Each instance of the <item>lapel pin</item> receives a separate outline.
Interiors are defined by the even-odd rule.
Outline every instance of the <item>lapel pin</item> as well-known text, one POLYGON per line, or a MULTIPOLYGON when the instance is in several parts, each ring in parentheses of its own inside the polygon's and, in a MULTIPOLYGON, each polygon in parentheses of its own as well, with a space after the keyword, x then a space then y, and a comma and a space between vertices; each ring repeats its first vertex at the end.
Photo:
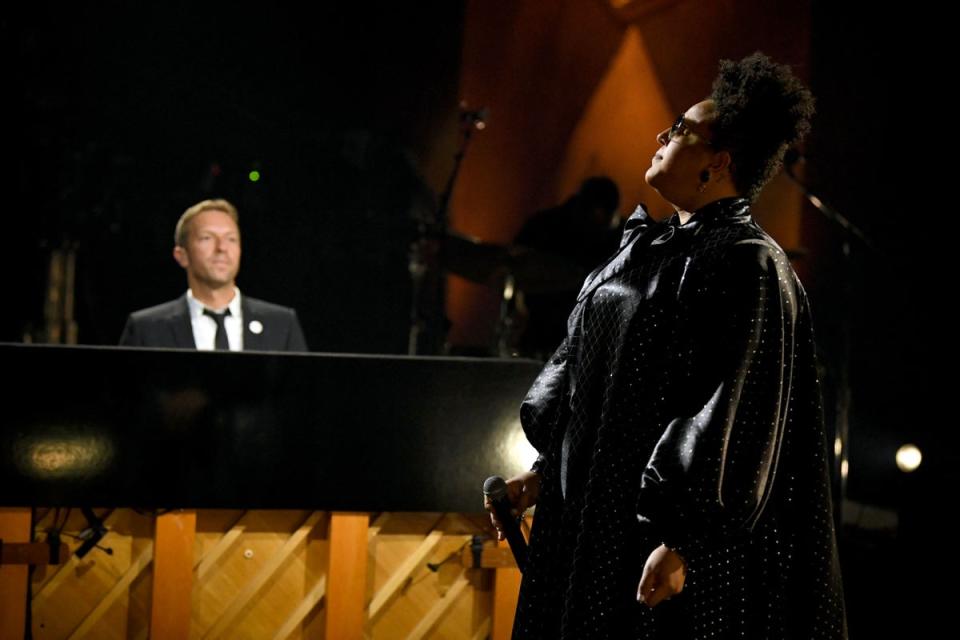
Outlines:
POLYGON ((258 335, 263 332, 263 326, 261 322, 256 320, 254 320, 249 323, 248 327, 251 332, 258 335))

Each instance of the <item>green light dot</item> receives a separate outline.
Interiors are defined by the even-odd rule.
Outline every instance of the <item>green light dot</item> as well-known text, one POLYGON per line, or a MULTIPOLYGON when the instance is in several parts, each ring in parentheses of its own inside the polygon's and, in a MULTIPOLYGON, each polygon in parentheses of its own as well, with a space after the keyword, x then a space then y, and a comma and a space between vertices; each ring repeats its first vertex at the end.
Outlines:
POLYGON ((250 181, 253 182, 258 182, 260 178, 260 172, 255 170, 250 172, 248 176, 250 181))

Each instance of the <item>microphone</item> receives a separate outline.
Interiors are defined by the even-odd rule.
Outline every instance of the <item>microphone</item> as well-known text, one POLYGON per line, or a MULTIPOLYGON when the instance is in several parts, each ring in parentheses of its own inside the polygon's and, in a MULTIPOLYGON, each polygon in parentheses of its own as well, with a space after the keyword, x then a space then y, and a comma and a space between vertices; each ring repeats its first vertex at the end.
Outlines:
MULTIPOLYGON (((94 539, 90 539, 83 542, 83 544, 79 547, 75 553, 78 558, 83 558, 91 549, 95 548, 109 555, 113 555, 114 551, 111 547, 106 547, 99 545, 94 539)), ((78 536, 77 536, 79 539, 84 539, 78 536)))
POLYGON ((519 527, 518 521, 511 513, 512 506, 507 497, 507 484, 501 476, 491 476, 484 482, 483 489, 484 495, 490 498, 494 511, 501 524, 503 532, 515 559, 517 565, 522 573, 525 568, 528 551, 526 541, 519 527))
POLYGON ((108 533, 108 529, 104 525, 102 520, 95 515, 91 509, 86 507, 81 509, 88 523, 88 527, 79 533, 76 538, 83 541, 76 551, 76 557, 82 559, 86 555, 94 548, 100 549, 110 555, 114 554, 112 548, 104 547, 98 544, 104 536, 108 533))

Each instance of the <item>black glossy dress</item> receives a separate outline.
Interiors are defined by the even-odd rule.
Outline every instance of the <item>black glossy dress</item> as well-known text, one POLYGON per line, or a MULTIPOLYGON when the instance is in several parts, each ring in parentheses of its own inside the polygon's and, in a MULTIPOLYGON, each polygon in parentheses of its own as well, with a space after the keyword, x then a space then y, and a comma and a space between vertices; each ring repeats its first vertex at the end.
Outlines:
POLYGON ((522 581, 513 638, 585 639, 592 638, 794 638, 798 639, 845 638, 847 631, 830 496, 829 465, 810 314, 806 294, 780 246, 753 221, 745 198, 727 198, 705 205, 681 226, 678 214, 659 224, 640 206, 628 221, 617 253, 587 278, 568 322, 568 335, 531 389, 520 411, 524 432, 541 454, 535 466, 543 477, 532 533, 529 564, 522 581), (646 556, 661 543, 678 550, 689 563, 684 591, 652 609, 635 600, 646 556))

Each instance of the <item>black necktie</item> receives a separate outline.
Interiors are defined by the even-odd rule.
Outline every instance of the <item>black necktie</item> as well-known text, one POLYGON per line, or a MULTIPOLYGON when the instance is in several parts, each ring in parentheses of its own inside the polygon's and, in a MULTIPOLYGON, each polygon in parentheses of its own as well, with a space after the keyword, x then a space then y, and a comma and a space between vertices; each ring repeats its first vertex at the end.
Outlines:
POLYGON ((229 345, 225 325, 225 317, 230 315, 230 308, 221 313, 216 312, 204 307, 203 314, 213 319, 217 326, 215 337, 215 350, 229 350, 229 345))

